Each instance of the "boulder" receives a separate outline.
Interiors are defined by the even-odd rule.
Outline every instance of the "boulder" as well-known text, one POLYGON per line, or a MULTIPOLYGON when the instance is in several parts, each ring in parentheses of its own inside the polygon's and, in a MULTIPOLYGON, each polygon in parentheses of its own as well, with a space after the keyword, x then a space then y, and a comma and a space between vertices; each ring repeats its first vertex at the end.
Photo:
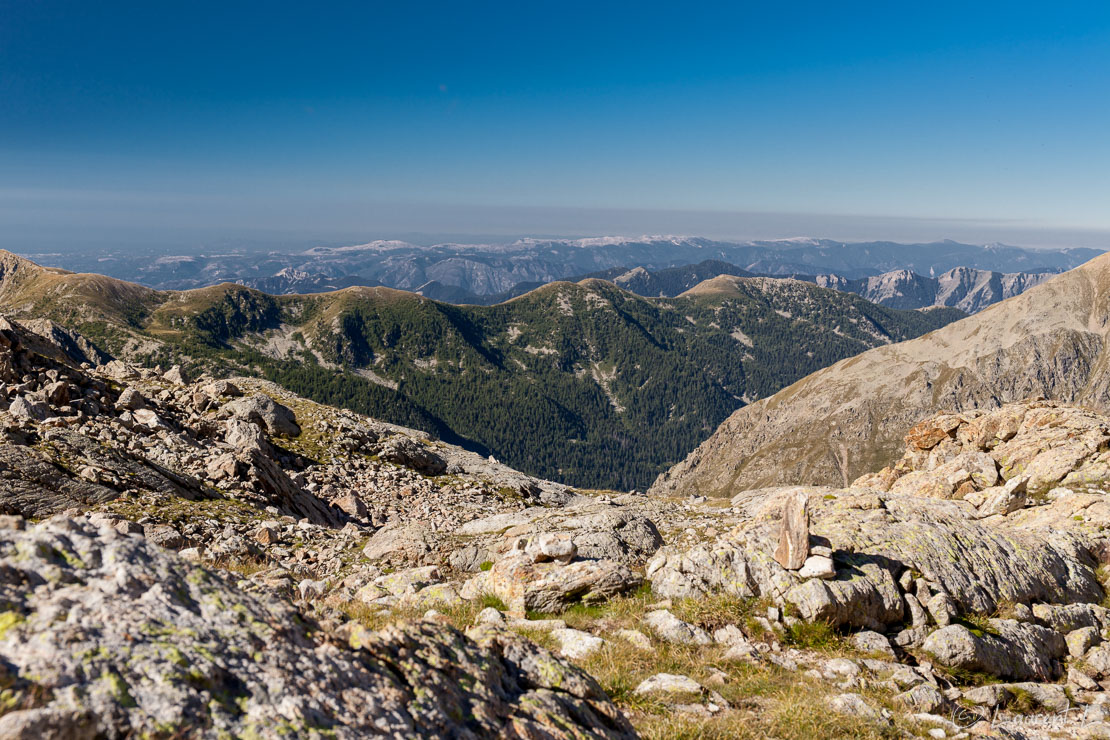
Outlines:
POLYGON ((1020 696, 1031 702, 1032 706, 1023 707, 1024 711, 1035 710, 1057 713, 1068 709, 1072 704, 1063 685, 1030 682, 995 684, 968 689, 962 692, 961 699, 971 704, 992 708, 1004 708, 1020 696))
POLYGON ((974 631, 963 625, 956 624, 936 630, 925 639, 922 649, 934 657, 943 666, 986 673, 1003 678, 1022 680, 1036 679, 1051 680, 1062 674, 1061 660, 1067 653, 1067 645, 1062 635, 1048 628, 1011 620, 989 619, 991 632, 974 631))
POLYGON ((511 611, 522 613, 530 611, 558 613, 574 602, 599 602, 640 586, 641 579, 624 565, 610 560, 580 561, 569 564, 553 563, 533 563, 528 556, 508 556, 496 562, 488 572, 486 583, 489 592, 501 598, 511 611))
POLYGON ((577 554, 577 548, 570 533, 546 533, 533 538, 528 541, 524 551, 535 563, 553 561, 553 560, 567 563, 573 560, 577 554))
POLYGON ((9 406, 8 411, 14 417, 28 419, 35 421, 42 421, 53 414, 47 405, 41 401, 30 399, 22 395, 18 395, 13 400, 9 406))
POLYGON ((123 408, 134 411, 146 407, 146 401, 141 392, 134 388, 128 387, 121 392, 116 403, 117 407, 123 408))
POLYGON ((254 423, 267 431, 270 435, 296 437, 301 431, 293 411, 264 394, 256 394, 251 396, 236 399, 225 404, 221 410, 221 414, 254 423))
POLYGON ((692 644, 705 645, 712 644, 714 640, 705 630, 682 620, 666 609, 648 612, 643 619, 643 623, 660 639, 666 642, 681 644, 692 644))
POLYGON ((173 365, 168 371, 163 374, 163 378, 169 382, 178 385, 186 385, 189 381, 185 372, 180 365, 173 365))
POLYGON ((1100 630, 1096 627, 1090 626, 1080 628, 1068 633, 1065 637, 1065 639, 1070 657, 1077 659, 1081 658, 1088 653, 1088 651, 1102 641, 1100 630))
POLYGON ((1033 614, 1037 621, 1061 633, 1068 633, 1084 627, 1092 627, 1100 631, 1110 627, 1110 609, 1096 604, 1081 603, 1064 605, 1054 604, 1035 604, 1032 608, 1033 614))
POLYGON ((220 379, 202 386, 201 390, 210 397, 215 398, 225 397, 234 398, 241 396, 242 392, 236 384, 226 379, 220 379))
POLYGON ((701 693, 702 687, 698 682, 685 675, 658 673, 639 683, 634 690, 634 694, 669 693, 701 693))
POLYGON ((1029 478, 1022 476, 1013 478, 1004 485, 987 488, 982 491, 984 500, 978 509, 979 516, 1007 515, 1024 507, 1028 501, 1026 491, 1029 478))
POLYGON ((230 418, 225 423, 224 441, 236 450, 244 451, 257 450, 270 450, 269 444, 262 428, 257 425, 238 418, 230 418))
POLYGON ((801 569, 798 570, 798 577, 805 579, 811 578, 828 579, 835 578, 836 574, 836 570, 832 558, 818 555, 812 555, 807 557, 801 569))
POLYGON ((518 511, 501 513, 467 522, 457 529, 455 534, 467 538, 468 546, 478 547, 491 554, 506 553, 520 537, 534 538, 547 535, 566 535, 572 540, 579 558, 614 560, 628 564, 640 562, 655 553, 664 542, 654 523, 633 506, 604 502, 590 497, 581 497, 564 507, 532 507, 518 511))
POLYGON ((605 640, 580 630, 566 628, 551 630, 551 635, 560 645, 559 655, 572 659, 583 659, 596 652, 606 644, 605 640))
POLYGON ((853 634, 851 638, 851 643, 853 647, 862 652, 880 654, 891 658, 895 658, 895 653, 891 646, 887 637, 877 632, 868 630, 864 630, 853 634))

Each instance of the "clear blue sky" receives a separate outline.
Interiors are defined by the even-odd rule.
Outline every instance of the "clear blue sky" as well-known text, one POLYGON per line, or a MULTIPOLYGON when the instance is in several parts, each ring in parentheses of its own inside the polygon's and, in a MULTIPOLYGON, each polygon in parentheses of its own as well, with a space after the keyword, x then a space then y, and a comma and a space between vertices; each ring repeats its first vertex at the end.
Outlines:
POLYGON ((429 233, 585 233, 664 230, 737 237, 799 234, 898 238, 912 223, 943 236, 974 236, 1110 247, 1110 3, 891 3, 464 3, 155 3, 0 0, 0 247, 132 243, 368 238, 402 230, 429 233))

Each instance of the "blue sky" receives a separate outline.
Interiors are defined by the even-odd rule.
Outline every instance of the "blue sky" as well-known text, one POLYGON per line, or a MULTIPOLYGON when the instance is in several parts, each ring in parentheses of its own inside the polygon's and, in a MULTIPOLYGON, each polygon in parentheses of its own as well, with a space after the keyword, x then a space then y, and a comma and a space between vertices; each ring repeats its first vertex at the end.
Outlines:
POLYGON ((1110 3, 1082 3, 550 3, 94 3, 0 0, 0 246, 196 245, 241 239, 275 243, 356 239, 397 234, 567 234, 676 231, 722 237, 818 235, 845 238, 963 238, 1110 247, 1110 3))

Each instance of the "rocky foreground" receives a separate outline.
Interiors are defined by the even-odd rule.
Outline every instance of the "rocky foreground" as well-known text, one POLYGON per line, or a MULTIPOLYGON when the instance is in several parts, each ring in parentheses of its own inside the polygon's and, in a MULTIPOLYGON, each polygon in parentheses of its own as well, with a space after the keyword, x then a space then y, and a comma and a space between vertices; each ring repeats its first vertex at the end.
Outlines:
POLYGON ((0 737, 636 737, 1110 737, 1110 609, 1104 606, 1110 557, 1110 417, 1042 400, 932 417, 911 428, 900 460, 843 488, 788 487, 744 491, 729 500, 578 491, 532 478, 421 434, 306 401, 262 381, 189 377, 182 369, 139 368, 97 354, 70 334, 0 322, 0 737))

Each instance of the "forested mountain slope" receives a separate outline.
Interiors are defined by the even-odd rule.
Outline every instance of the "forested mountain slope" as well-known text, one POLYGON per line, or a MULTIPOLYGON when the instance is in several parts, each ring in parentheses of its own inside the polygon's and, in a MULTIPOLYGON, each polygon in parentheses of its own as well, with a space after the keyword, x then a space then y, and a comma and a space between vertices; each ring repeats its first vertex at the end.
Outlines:
POLYGON ((551 284, 494 307, 454 306, 389 288, 350 288, 325 294, 274 296, 231 284, 181 292, 155 291, 100 276, 59 273, 7 254, 0 262, 8 266, 0 283, 0 307, 19 316, 47 316, 78 329, 113 353, 170 364, 186 359, 271 378, 300 393, 394 422, 423 428, 486 453, 527 472, 585 487, 643 488, 665 467, 681 459, 734 410, 826 365, 874 347, 918 336, 963 315, 951 310, 912 312, 879 307, 858 297, 791 280, 719 276, 676 298, 645 299, 601 280, 551 284))

